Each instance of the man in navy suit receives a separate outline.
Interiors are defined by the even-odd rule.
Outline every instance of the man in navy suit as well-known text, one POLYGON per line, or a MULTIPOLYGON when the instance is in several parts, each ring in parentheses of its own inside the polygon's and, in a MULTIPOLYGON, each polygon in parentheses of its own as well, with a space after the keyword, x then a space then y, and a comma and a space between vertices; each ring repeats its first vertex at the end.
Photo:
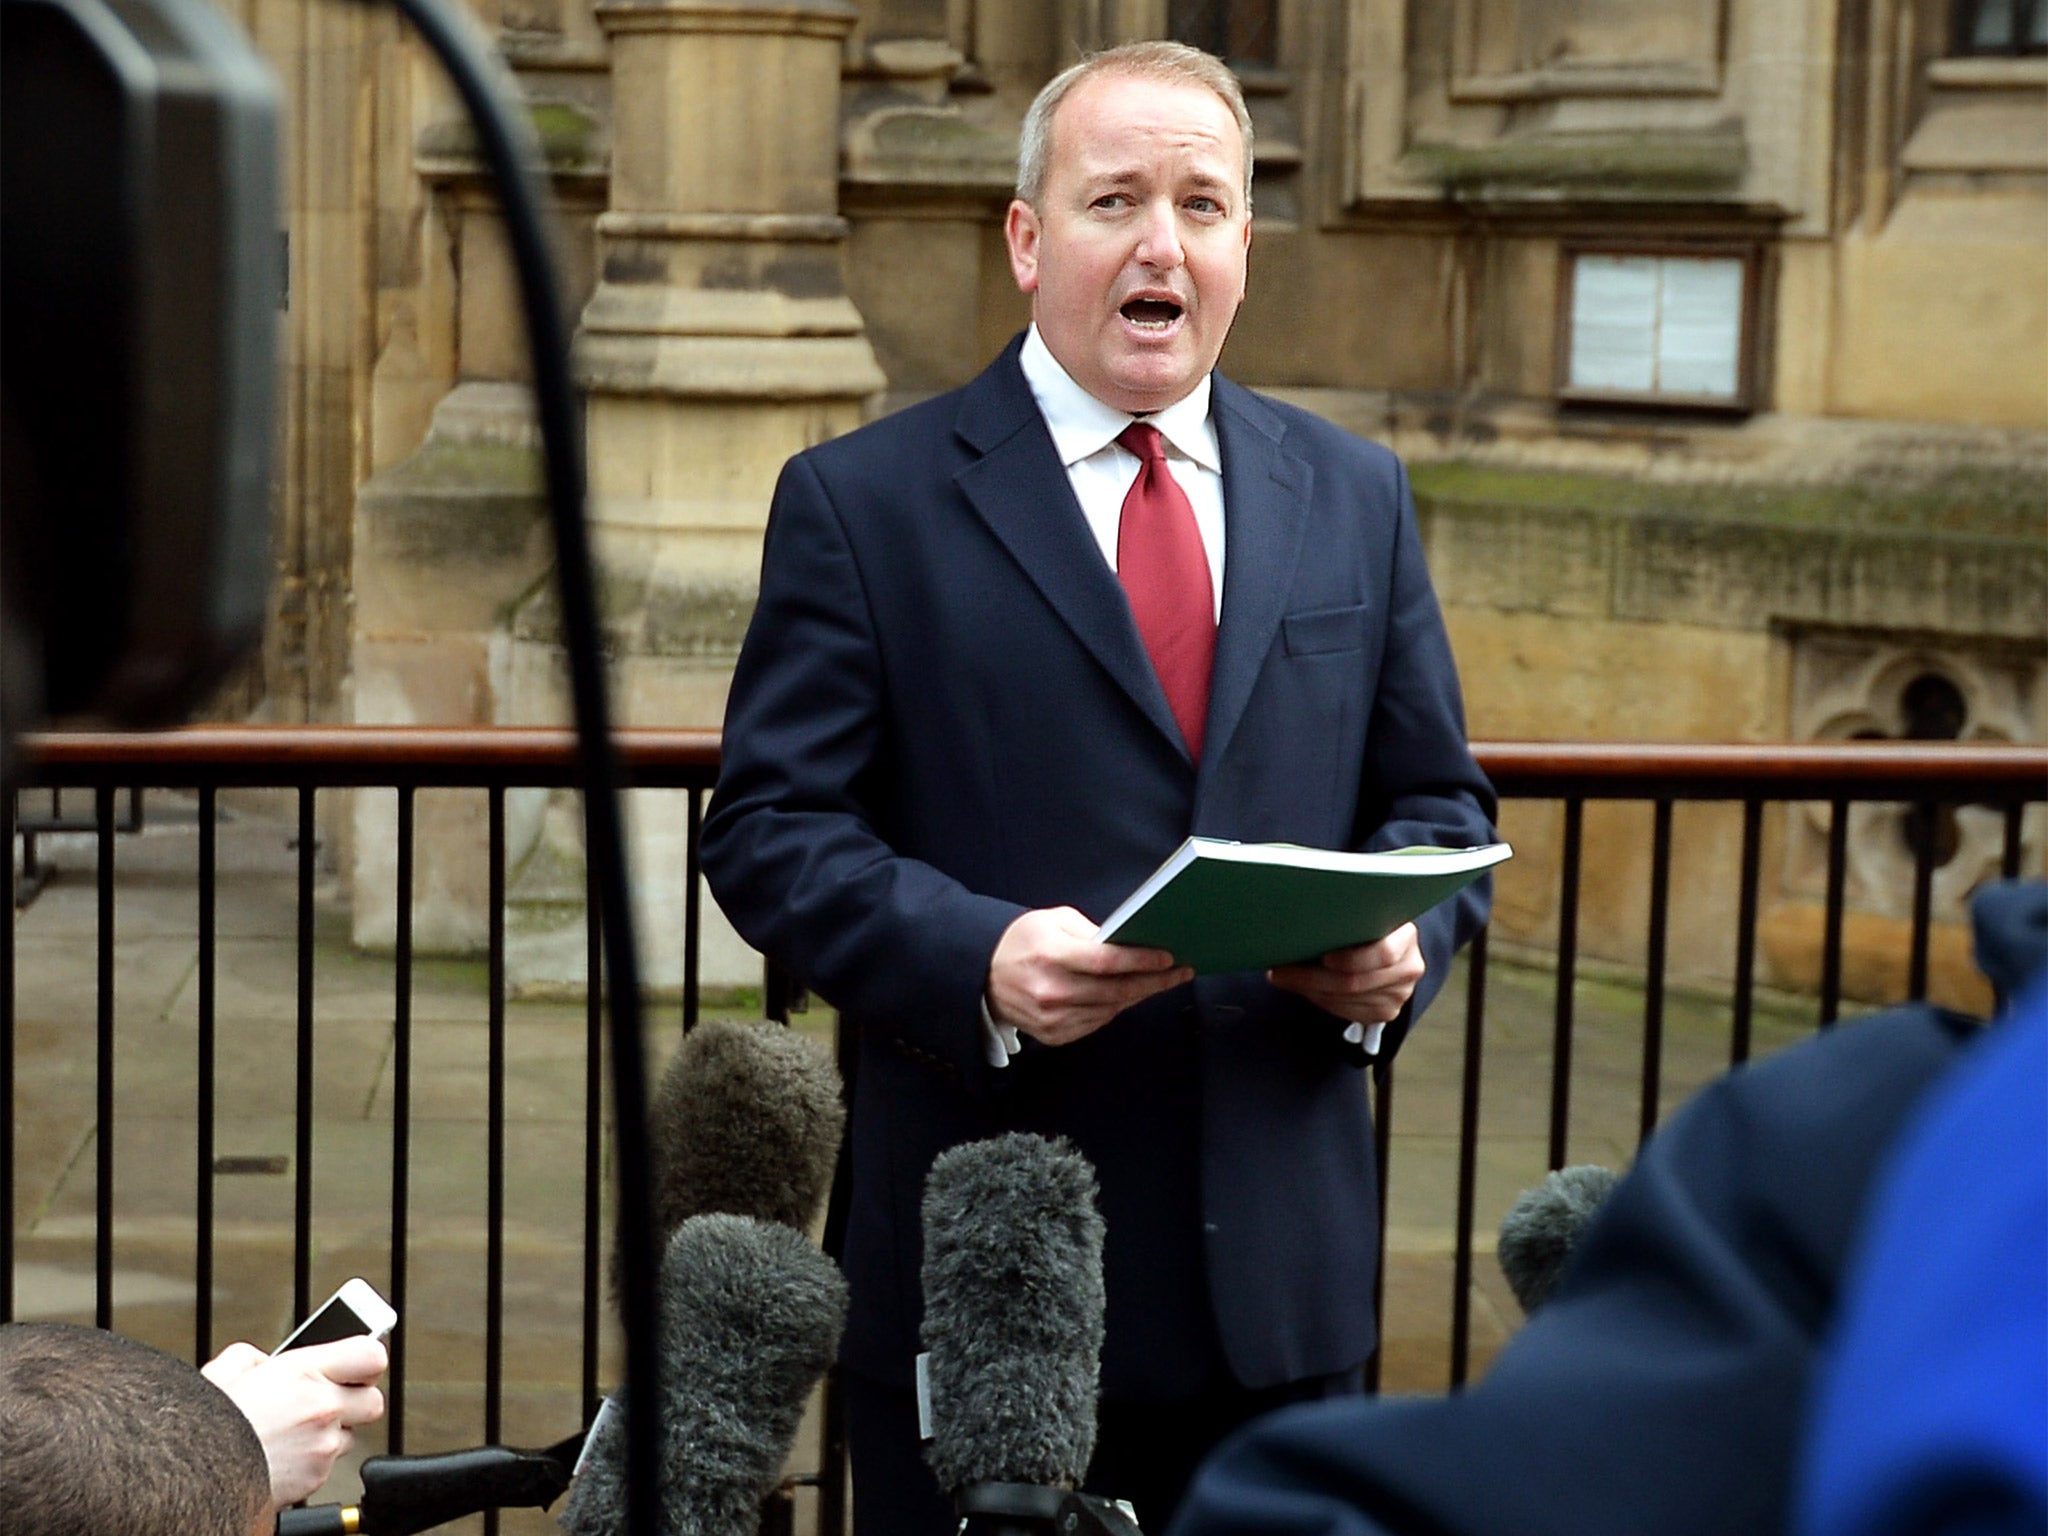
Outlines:
POLYGON ((1491 839, 1492 792, 1466 749, 1458 684, 1400 463, 1388 453, 1211 372, 1244 293, 1250 237, 1250 124, 1236 82, 1216 59, 1175 44, 1139 44, 1088 59, 1049 83, 1026 119, 1005 239, 1034 325, 970 385, 795 457, 770 510, 758 607, 734 675, 720 783, 703 834, 703 868, 737 929, 839 1007, 856 1040, 844 1265, 853 1291, 845 1350, 858 1530, 902 1536, 954 1526, 918 1451, 911 1385, 920 1316, 920 1196, 932 1159, 948 1146, 1014 1129, 1068 1137, 1099 1172, 1108 1302, 1101 1427, 1088 1487, 1135 1502, 1142 1522, 1161 1529, 1202 1451, 1254 1411, 1354 1386, 1374 1340, 1375 1162, 1363 1064, 1387 1057, 1487 908, 1483 885, 1381 941, 1266 973, 1192 978, 1168 953, 1097 943, 1095 926, 1189 834, 1345 848, 1478 844, 1491 839))

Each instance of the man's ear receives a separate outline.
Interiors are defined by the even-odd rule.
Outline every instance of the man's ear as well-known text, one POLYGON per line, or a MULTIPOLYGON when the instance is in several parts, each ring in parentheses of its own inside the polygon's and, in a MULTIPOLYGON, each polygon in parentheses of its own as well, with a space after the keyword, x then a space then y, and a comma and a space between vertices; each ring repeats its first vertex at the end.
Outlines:
POLYGON ((1014 279, 1019 289, 1026 294, 1034 293, 1038 284, 1038 254, 1042 231, 1036 211, 1023 199, 1013 199, 1006 213, 1004 233, 1014 279))

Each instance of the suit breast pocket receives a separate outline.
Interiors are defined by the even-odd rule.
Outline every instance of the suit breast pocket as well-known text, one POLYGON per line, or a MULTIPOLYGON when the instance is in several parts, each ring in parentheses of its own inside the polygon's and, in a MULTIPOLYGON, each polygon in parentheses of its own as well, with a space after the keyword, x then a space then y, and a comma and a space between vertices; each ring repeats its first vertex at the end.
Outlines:
POLYGON ((1368 640, 1370 605, 1350 605, 1282 615, 1282 638, 1286 654, 1293 657, 1340 653, 1361 650, 1368 640))

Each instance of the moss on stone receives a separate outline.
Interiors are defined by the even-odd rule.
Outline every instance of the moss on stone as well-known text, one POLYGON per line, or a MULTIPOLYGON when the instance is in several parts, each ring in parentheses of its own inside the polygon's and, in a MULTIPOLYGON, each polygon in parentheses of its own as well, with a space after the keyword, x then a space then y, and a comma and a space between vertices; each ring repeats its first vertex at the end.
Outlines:
MULTIPOLYGON (((541 102, 529 104, 529 116, 545 163, 553 172, 589 169, 599 158, 599 128, 596 119, 575 106, 560 102, 541 102)), ((481 159, 481 147, 473 125, 464 117, 433 123, 420 132, 415 151, 425 159, 471 161, 481 159)))
POLYGON ((1916 477, 1872 475, 1850 482, 1811 484, 1686 484, 1586 473, 1535 471, 1453 461, 1413 466, 1412 479, 1419 502, 1581 511, 1613 515, 1858 531, 1911 532, 2036 541, 2048 536, 2048 481, 2023 471, 1963 469, 1916 477))
POLYGON ((454 441, 430 437, 417 453, 379 478, 394 492, 477 491, 542 494, 545 486, 542 457, 538 448, 482 441, 454 441))
POLYGON ((560 631, 559 601, 556 589, 554 566, 550 567, 505 604, 499 616, 501 625, 516 639, 531 640, 538 629, 551 636, 558 636, 560 631), (535 611, 543 607, 547 609, 544 616, 535 611))
POLYGON ((593 117, 566 103, 542 102, 533 104, 530 114, 546 162, 552 167, 560 169, 582 166, 593 159, 597 147, 598 125, 593 117))
POLYGON ((1563 133, 1525 136, 1474 147, 1428 140, 1415 142, 1402 158, 1402 168, 1449 188, 1473 188, 1488 185, 1568 188, 1580 194, 1621 196, 1650 191, 1731 189, 1739 184, 1747 165, 1747 150, 1738 128, 1723 126, 1704 132, 1563 133))
POLYGON ((753 582, 741 583, 694 583, 687 586, 665 583, 650 588, 645 595, 644 637, 648 654, 662 656, 731 658, 737 655, 751 617, 756 593, 753 582))
POLYGON ((911 181, 939 181, 1007 189, 1014 179, 1015 137, 999 134, 954 112, 913 109, 883 113, 872 123, 868 137, 871 148, 859 159, 873 162, 871 169, 884 167, 911 181))
POLYGON ((582 925, 586 906, 580 901, 560 899, 544 900, 515 896, 507 902, 505 921, 508 939, 516 939, 545 935, 582 925))

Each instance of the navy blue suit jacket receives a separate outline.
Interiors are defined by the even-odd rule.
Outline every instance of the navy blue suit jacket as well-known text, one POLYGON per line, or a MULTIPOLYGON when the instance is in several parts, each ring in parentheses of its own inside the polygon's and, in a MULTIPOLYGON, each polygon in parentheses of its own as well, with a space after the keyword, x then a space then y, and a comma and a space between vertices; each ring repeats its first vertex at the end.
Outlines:
POLYGON ((1773 1536, 1788 1530, 1792 1480, 1818 1344, 1834 1318, 1846 1261, 1883 1155, 1922 1096, 1976 1032, 1971 1022, 1919 1003, 1846 1024, 1710 1084, 1655 1134, 1588 1228, 1554 1292, 1472 1389, 1446 1397, 1359 1399, 1283 1410, 1242 1429, 1206 1462, 1171 1527, 1171 1536, 1773 1536))
MULTIPOLYGON (((1067 1136, 1097 1167, 1107 1232, 1104 1394, 1133 1400, 1184 1395, 1230 1376, 1251 1387, 1347 1369, 1371 1352, 1375 1156, 1359 1053, 1342 1042, 1342 1023, 1250 975, 1204 978, 1128 1011, 1085 1040, 989 1067, 980 1004, 998 937, 1026 909, 1066 904, 1101 919, 1189 834, 1339 847, 1478 844, 1491 838, 1492 792, 1467 751, 1456 674, 1423 558, 1404 472, 1392 454, 1217 377, 1212 401, 1225 478, 1226 567, 1205 754, 1191 763, 1112 572, 1091 537, 1012 347, 972 384, 792 458, 771 505, 758 606, 733 678, 720 782, 703 833, 703 864, 719 902, 743 935, 837 1006, 858 1037, 845 1265, 853 1295, 844 1358, 881 1382, 909 1383, 920 1315, 920 1197, 930 1161, 948 1146, 1013 1128, 1067 1136)), ((1425 1000, 1487 908, 1482 885, 1424 920, 1425 1000)))

